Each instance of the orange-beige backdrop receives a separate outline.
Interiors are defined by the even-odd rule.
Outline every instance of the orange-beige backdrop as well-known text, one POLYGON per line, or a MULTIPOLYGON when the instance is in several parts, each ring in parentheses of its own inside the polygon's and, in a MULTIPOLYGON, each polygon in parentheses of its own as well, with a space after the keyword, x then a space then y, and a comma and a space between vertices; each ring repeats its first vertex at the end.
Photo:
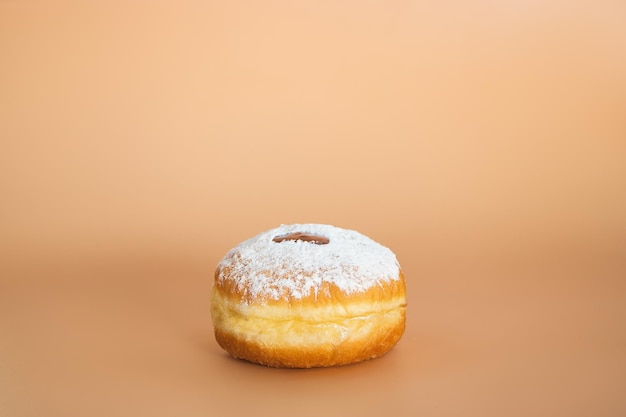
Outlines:
POLYGON ((85 2, 0 0, 0 416, 18 416, 327 415, 617 416, 626 414, 626 335, 626 3, 615 1, 479 1, 475 2, 375 1, 275 1, 85 2), (409 303, 407 331, 399 345, 385 357, 359 365, 322 370, 284 372, 228 359, 213 340, 210 325, 208 295, 214 266, 229 248, 262 230, 292 222, 321 222, 358 230, 395 250, 407 276, 409 303))

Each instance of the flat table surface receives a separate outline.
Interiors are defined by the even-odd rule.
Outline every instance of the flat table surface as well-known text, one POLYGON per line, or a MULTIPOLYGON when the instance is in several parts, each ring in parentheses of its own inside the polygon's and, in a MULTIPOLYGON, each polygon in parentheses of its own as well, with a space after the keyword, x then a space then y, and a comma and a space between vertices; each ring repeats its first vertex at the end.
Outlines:
MULTIPOLYGON (((3 285, 0 300, 0 328, 2 332, 2 404, 9 416, 208 415, 241 415, 254 412, 263 415, 344 415, 351 412, 366 416, 387 413, 442 415, 618 415, 625 410, 623 394, 625 371, 623 320, 626 310, 623 293, 611 288, 623 277, 624 267, 593 273, 603 268, 598 264, 568 258, 571 269, 549 264, 542 268, 522 268, 508 264, 486 270, 440 265, 424 271, 418 257, 405 256, 408 290, 408 319, 406 333, 398 345, 384 357, 354 365, 323 369, 299 370, 272 369, 229 358, 217 345, 211 332, 209 309, 210 268, 207 262, 168 258, 166 254, 138 259, 111 258, 81 266, 60 265, 3 285)), ((398 250, 411 254, 406 242, 399 241, 398 250)), ((207 259, 215 259, 219 253, 207 253, 207 259)))
POLYGON ((441 5, 416 2, 276 2, 0 2, 0 417, 186 416, 418 416, 626 416, 626 116, 626 7, 619 2, 447 2, 441 5), (261 232, 284 223, 324 223, 357 230, 394 250, 407 278, 407 331, 395 348, 383 357, 350 366, 304 370, 273 369, 230 358, 216 343, 211 328, 209 295, 215 266, 231 247, 261 232))

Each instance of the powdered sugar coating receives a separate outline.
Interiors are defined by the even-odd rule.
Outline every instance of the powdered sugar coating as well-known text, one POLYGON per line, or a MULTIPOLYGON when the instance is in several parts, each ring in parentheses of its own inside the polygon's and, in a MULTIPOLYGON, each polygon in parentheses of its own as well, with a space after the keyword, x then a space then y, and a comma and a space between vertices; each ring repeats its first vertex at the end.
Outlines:
POLYGON ((237 290, 254 298, 278 300, 283 299, 300 299, 313 294, 317 296, 319 289, 326 283, 333 284, 343 292, 349 294, 364 292, 382 281, 399 280, 400 267, 395 255, 392 251, 369 238, 355 231, 322 224, 293 224, 271 229, 243 242, 228 252, 218 265, 220 272, 217 277, 218 282, 228 279, 233 281, 237 290), (273 238, 297 232, 329 238, 329 244, 317 244, 300 240, 294 241, 273 242, 273 238))

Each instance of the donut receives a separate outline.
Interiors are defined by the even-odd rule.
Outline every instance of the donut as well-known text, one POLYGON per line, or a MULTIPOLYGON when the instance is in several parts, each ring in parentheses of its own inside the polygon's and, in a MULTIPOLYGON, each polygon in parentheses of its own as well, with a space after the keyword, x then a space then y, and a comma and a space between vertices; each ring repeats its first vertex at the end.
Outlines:
POLYGON ((350 364, 378 357, 386 353, 399 341, 405 330, 406 306, 405 280, 396 256, 390 249, 355 231, 322 224, 293 224, 271 229, 247 240, 230 250, 217 265, 211 292, 211 315, 216 341, 230 356, 271 367, 286 368, 308 368, 350 364))

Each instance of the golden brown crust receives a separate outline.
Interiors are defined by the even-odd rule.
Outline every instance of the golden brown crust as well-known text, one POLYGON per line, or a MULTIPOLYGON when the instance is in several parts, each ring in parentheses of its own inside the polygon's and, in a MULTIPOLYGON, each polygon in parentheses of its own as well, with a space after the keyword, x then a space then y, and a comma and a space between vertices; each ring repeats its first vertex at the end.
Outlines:
POLYGON ((367 291, 356 294, 348 294, 342 291, 331 283, 326 282, 322 283, 316 293, 312 292, 306 296, 295 300, 287 294, 279 299, 275 299, 248 291, 245 287, 242 289, 237 288, 235 279, 230 279, 230 271, 222 269, 218 267, 215 272, 215 281, 214 286, 224 295, 226 295, 234 301, 240 302, 246 304, 257 304, 283 306, 291 306, 295 303, 305 306, 314 306, 318 307, 323 305, 352 302, 356 299, 376 301, 389 299, 405 295, 405 281, 403 271, 399 271, 398 277, 392 277, 395 279, 380 280, 378 285, 371 287, 367 291), (221 280, 217 280, 220 273, 227 278, 221 280))
POLYGON ((363 293, 349 295, 331 287, 328 294, 317 298, 309 297, 299 300, 265 302, 251 301, 228 285, 214 285, 211 307, 216 339, 219 345, 234 357, 273 367, 306 368, 349 364, 381 356, 392 348, 402 336, 405 328, 406 306, 404 278, 401 271, 398 279, 385 281, 363 293))
POLYGON ((324 346, 303 346, 299 347, 281 346, 267 346, 240 338, 227 331, 215 327, 215 336, 219 345, 233 357, 272 367, 287 368, 302 368, 325 367, 355 363, 381 356, 386 353, 398 342, 405 330, 405 313, 402 309, 402 318, 394 327, 382 330, 364 340, 355 340, 348 343, 343 343, 340 347, 324 346))

